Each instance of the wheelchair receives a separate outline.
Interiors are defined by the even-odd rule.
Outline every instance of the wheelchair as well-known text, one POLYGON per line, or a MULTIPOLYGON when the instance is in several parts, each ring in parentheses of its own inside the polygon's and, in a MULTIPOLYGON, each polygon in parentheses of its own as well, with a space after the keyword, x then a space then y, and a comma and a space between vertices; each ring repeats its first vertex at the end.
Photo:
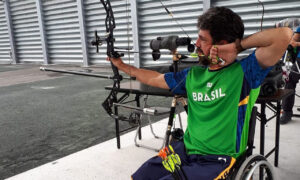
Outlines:
MULTIPOLYGON (((277 179, 272 165, 269 163, 265 157, 259 154, 251 154, 253 153, 254 145, 254 139, 255 129, 257 114, 257 107, 254 106, 252 110, 251 115, 249 122, 249 129, 248 134, 247 147, 245 151, 237 158, 235 164, 226 172, 220 177, 218 177, 218 180, 257 180, 255 179, 264 180, 275 180, 277 179)), ((176 176, 175 180, 182 179, 186 179, 188 178, 179 177, 179 178, 176 176)), ((173 138, 171 136, 171 142, 173 138)), ((180 139, 175 140, 176 141, 180 139)))
MULTIPOLYGON (((273 165, 270 164, 265 157, 259 154, 252 154, 255 147, 254 146, 254 141, 255 129, 257 114, 257 107, 254 106, 252 110, 251 115, 249 122, 249 129, 248 134, 247 147, 245 151, 237 158, 235 163, 232 168, 227 172, 229 173, 223 175, 222 179, 229 180, 253 180, 257 179, 262 180, 276 180, 275 174, 274 172, 273 165)), ((174 132, 173 134, 172 132, 170 141, 176 140, 182 140, 179 138, 175 138, 174 136, 174 132)), ((138 144, 139 145, 135 144, 139 147, 142 147, 155 150, 154 149, 144 145, 138 144)), ((152 128, 150 125, 153 135, 155 135, 152 130, 152 128)), ((136 142, 137 132, 136 134, 135 140, 136 142)), ((183 131, 182 130, 181 136, 183 135, 183 131)), ((168 111, 164 113, 169 113, 168 111)))
POLYGON ((240 156, 238 157, 236 162, 231 169, 224 179, 229 180, 253 180, 258 179, 263 180, 261 179, 268 180, 276 180, 276 179, 273 167, 267 160, 264 156, 257 154, 252 154, 254 148, 253 143, 254 145, 254 138, 256 121, 257 111, 257 107, 253 107, 251 116, 249 124, 249 132, 248 137, 247 148, 245 152, 240 156))

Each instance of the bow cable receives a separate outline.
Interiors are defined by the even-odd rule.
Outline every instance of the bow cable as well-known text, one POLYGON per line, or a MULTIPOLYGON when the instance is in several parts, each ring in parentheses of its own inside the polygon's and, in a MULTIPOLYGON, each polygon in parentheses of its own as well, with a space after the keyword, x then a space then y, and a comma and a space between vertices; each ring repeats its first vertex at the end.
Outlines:
POLYGON ((262 8, 262 12, 261 23, 261 30, 262 32, 264 18, 264 4, 259 0, 257 1, 261 4, 262 8))
MULTIPOLYGON (((129 5, 128 7, 129 2, 130 1, 126 0, 126 13, 127 19, 126 17, 127 21, 127 46, 128 56, 129 66, 131 63, 130 48, 130 44, 129 39, 130 41, 129 34, 129 5)), ((130 86, 130 93, 132 93, 132 82, 131 79, 129 84, 130 86)), ((132 76, 131 71, 131 67, 129 70, 129 74, 130 78, 132 76)))
POLYGON ((189 39, 190 38, 194 45, 195 43, 192 39, 184 29, 182 25, 176 20, 172 12, 173 11, 170 11, 166 5, 161 1, 163 0, 159 0, 161 4, 164 8, 167 13, 177 25, 186 35, 189 39))

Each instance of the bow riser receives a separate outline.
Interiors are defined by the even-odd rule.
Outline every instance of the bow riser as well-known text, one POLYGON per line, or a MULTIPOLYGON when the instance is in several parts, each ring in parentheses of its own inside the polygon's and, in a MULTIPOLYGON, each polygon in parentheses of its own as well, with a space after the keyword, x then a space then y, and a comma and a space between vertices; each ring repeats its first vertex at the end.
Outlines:
MULTIPOLYGON (((114 44, 115 40, 113 32, 116 26, 114 16, 111 5, 109 0, 100 0, 106 12, 105 26, 106 28, 106 36, 105 40, 107 45, 107 53, 106 53, 109 58, 119 58, 124 55, 119 53, 115 51, 114 44)), ((106 99, 102 104, 103 107, 108 114, 112 117, 116 117, 113 113, 113 103, 117 102, 117 96, 120 86, 120 81, 123 79, 119 72, 118 68, 111 62, 111 64, 112 70, 114 74, 113 78, 114 84, 113 82, 113 87, 110 93, 106 99)), ((99 44, 102 42, 98 43, 99 44)))

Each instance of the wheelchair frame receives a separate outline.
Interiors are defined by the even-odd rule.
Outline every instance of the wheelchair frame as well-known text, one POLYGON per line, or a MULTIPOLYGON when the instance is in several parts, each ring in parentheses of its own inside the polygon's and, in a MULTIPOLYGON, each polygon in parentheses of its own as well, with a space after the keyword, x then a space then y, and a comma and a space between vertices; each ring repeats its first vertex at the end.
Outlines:
POLYGON ((245 152, 239 157, 231 170, 228 175, 226 179, 227 180, 248 180, 253 179, 253 177, 255 170, 259 168, 259 173, 258 175, 260 180, 265 179, 272 180, 276 180, 276 179, 273 167, 267 160, 264 156, 257 154, 252 155, 254 147, 254 140, 255 130, 257 111, 257 107, 254 106, 252 110, 251 116, 249 124, 249 132, 248 137, 247 148, 245 152))
MULTIPOLYGON (((268 162, 264 156, 256 154, 252 156, 254 145, 254 141, 255 129, 257 114, 257 108, 255 105, 252 110, 250 119, 249 124, 249 130, 248 135, 247 148, 245 152, 239 157, 238 157, 236 162, 230 170, 228 174, 224 175, 226 180, 247 180, 252 179, 258 175, 260 180, 265 179, 272 180, 276 180, 275 174, 272 165, 268 162), (254 174, 258 168, 259 174, 254 174)), ((143 110, 138 114, 145 115, 153 115, 166 114, 172 113, 164 108, 163 111, 156 111, 160 108, 148 106, 146 102, 147 102, 147 96, 144 101, 146 101, 143 108, 139 108, 138 111, 143 110), (154 109, 153 113, 144 110, 147 108, 154 109)), ((141 127, 141 122, 139 122, 136 130, 135 143, 136 146, 145 148, 157 151, 157 149, 141 144, 137 144, 137 138, 139 130, 141 127)), ((155 138, 160 138, 153 132, 151 120, 147 119, 151 129, 151 131, 155 138)), ((174 116, 175 109, 176 103, 174 103, 174 109, 172 117, 174 116)), ((114 104, 117 106, 120 104, 114 104)), ((127 108, 127 106, 121 106, 127 108)), ((164 137, 164 142, 166 139, 164 137)), ((137 120, 140 121, 140 119, 137 120)), ((132 108, 135 109, 137 108, 132 108)))

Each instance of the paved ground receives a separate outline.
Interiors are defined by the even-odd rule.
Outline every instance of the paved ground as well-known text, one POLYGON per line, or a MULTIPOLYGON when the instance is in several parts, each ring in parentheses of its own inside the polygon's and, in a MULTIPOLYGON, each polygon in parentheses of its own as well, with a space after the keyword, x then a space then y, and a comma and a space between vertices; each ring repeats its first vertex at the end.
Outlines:
MULTIPOLYGON (((116 149, 116 139, 112 139, 68 156, 57 160, 8 179, 6 180, 38 180, 42 179, 53 180, 94 180, 98 179, 113 180, 119 180, 130 179, 130 176, 144 161, 157 154, 156 152, 146 149, 134 146, 133 140, 135 133, 131 132, 121 136, 121 149, 116 149)), ((274 170, 278 180, 300 180, 299 161, 300 157, 299 150, 300 144, 298 138, 300 134, 299 130, 300 126, 300 119, 295 117, 291 123, 281 127, 281 137, 280 148, 279 167, 273 169, 274 170)), ((142 129, 144 139, 139 143, 158 148, 161 146, 162 141, 154 138, 151 134, 149 126, 142 129)), ((271 121, 266 127, 266 150, 270 150, 274 144, 275 124, 271 121)), ((166 128, 167 118, 154 124, 154 130, 159 136, 163 136, 166 128)), ((259 148, 259 127, 260 123, 258 122, 256 126, 255 147, 254 154, 258 154, 259 148)), ((273 164, 273 154, 268 159, 269 162, 273 164)), ((184 113, 182 113, 183 119, 186 119, 184 113)), ((186 121, 183 121, 183 125, 186 126, 186 121)), ((268 116, 272 114, 271 112, 267 112, 268 116)))
MULTIPOLYGON (((101 104, 107 94, 102 87, 112 84, 110 80, 96 78, 40 72, 38 66, 20 65, 16 66, 10 65, 0 65, 0 72, 0 179, 11 177, 10 180, 22 180, 59 179, 63 180, 110 179, 129 179, 130 174, 145 160, 157 153, 133 146, 133 132, 122 136, 122 150, 117 150, 114 135, 114 121, 103 112, 101 104)), ((299 139, 300 133, 300 118, 293 118, 292 122, 281 127, 280 150, 279 167, 275 169, 279 179, 300 180, 300 143, 299 139)), ((274 131, 274 121, 270 121, 266 127, 266 150, 270 150, 274 143, 275 136, 274 131)), ((160 142, 152 138, 147 131, 143 131, 144 143, 159 147, 160 142)), ((155 128, 162 136, 167 122, 158 122, 155 128)), ((169 105, 171 99, 150 99, 154 103, 169 105)), ((255 143, 257 147, 254 152, 258 153, 259 121, 257 126, 255 143)), ((90 69, 96 72, 108 71, 100 68, 90 69)), ((268 160, 273 164, 273 154, 268 160)), ((300 105, 299 97, 295 103, 300 105)), ((130 125, 126 124, 122 124, 123 128, 130 125)), ((70 67, 56 67, 65 69, 70 67)), ((267 112, 269 116, 273 112, 267 112)), ((72 69, 82 69, 72 67, 72 69)))
MULTIPOLYGON (((103 87, 113 84, 111 80, 97 78, 63 74, 50 72, 43 72, 39 70, 39 66, 33 65, 1 65, 0 68, 0 160, 0 180, 17 174, 89 147, 107 140, 113 138, 115 134, 114 127, 114 122, 104 111, 101 105, 108 93, 103 87)), ((106 68, 100 68, 94 67, 88 69, 96 74, 100 72, 108 74, 106 68)), ((51 68, 79 70, 81 71, 85 69, 78 67, 55 66, 51 68)), ((160 102, 166 105, 171 103, 164 97, 160 102)), ((120 127, 129 127, 128 123, 123 123, 120 127)))

